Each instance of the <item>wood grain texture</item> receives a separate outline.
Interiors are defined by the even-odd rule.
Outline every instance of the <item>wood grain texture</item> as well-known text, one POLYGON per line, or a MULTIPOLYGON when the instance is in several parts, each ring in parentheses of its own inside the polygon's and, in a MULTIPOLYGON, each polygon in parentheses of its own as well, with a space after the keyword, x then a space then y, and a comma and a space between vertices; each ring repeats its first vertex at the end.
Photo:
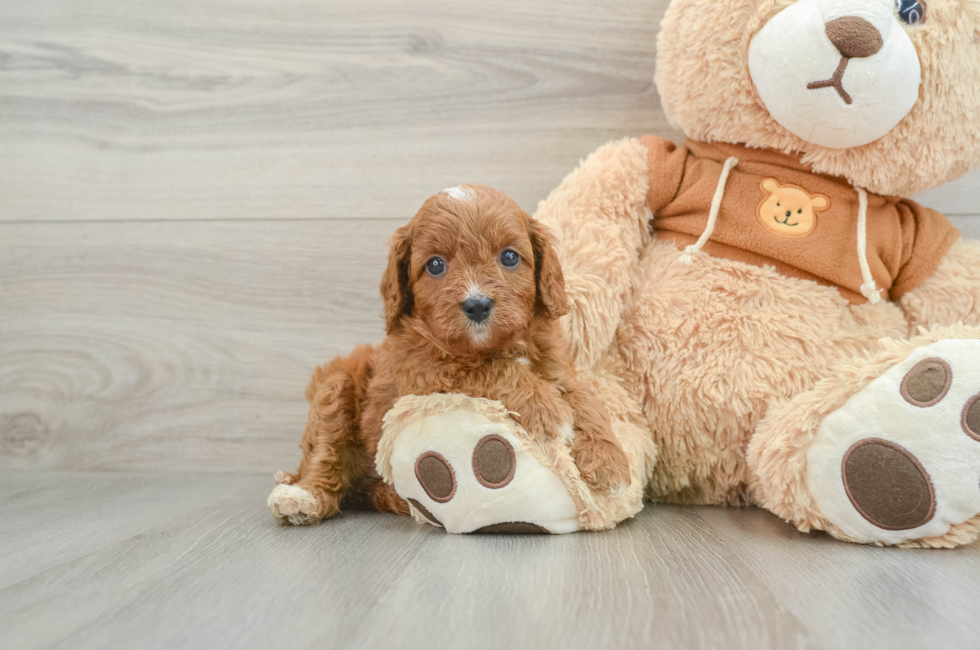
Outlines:
POLYGON ((822 534, 805 535, 761 510, 652 506, 614 531, 556 536, 453 536, 405 518, 367 513, 345 514, 313 528, 280 528, 261 505, 272 479, 186 475, 180 478, 88 474, 50 475, 10 471, 0 482, 0 523, 4 530, 37 530, 30 539, 17 535, 0 546, 0 645, 17 650, 204 647, 216 649, 281 647, 372 648, 725 648, 768 649, 971 648, 977 641, 975 605, 980 597, 980 545, 944 553, 872 548, 838 542, 822 534), (71 516, 55 518, 37 508, 34 494, 55 489, 64 492, 59 507, 71 516), (143 512, 134 512, 123 494, 136 486, 143 512))
POLYGON ((952 218, 975 217, 980 218, 980 168, 969 172, 961 178, 934 189, 915 196, 915 200, 952 218))
POLYGON ((450 0, 330 2, 299 0, 289 2, 213 0, 175 5, 154 0, 135 0, 122 6, 113 0, 0 2, 0 220, 39 220, 408 218, 426 196, 446 186, 466 182, 488 182, 532 207, 586 154, 608 139, 653 132, 669 134, 654 86, 655 34, 667 0, 538 1, 498 0, 488 4, 450 0))
POLYGON ((0 590, 24 579, 123 541, 141 537, 145 531, 232 496, 243 488, 256 482, 254 477, 216 476, 193 476, 189 479, 182 475, 160 476, 123 475, 94 473, 82 474, 62 472, 41 474, 6 471, 0 475, 0 528, 3 532, 3 543, 0 547, 0 590))
POLYGON ((971 239, 980 239, 980 216, 976 217, 964 216, 957 217, 953 216, 950 220, 954 226, 960 230, 963 237, 971 239))
POLYGON ((305 386, 315 366, 362 343, 383 339, 382 306, 377 286, 385 261, 385 241, 397 224, 382 220, 328 221, 17 224, 0 226, 0 467, 44 467, 77 470, 258 471, 292 470, 299 460, 298 442, 306 420, 305 386))
MULTIPOLYGON (((583 157, 607 140, 650 133, 679 138, 666 124, 652 80, 655 61, 655 37, 667 0, 630 0, 463 3, 452 0, 327 2, 300 0, 290 2, 214 0, 181 4, 135 0, 122 7, 112 0, 37 0, 0 4, 0 221, 235 219, 405 218, 432 191, 463 182, 486 182, 510 194, 527 207, 536 204, 583 157)), ((980 171, 927 197, 933 206, 951 215, 979 214, 980 171)))

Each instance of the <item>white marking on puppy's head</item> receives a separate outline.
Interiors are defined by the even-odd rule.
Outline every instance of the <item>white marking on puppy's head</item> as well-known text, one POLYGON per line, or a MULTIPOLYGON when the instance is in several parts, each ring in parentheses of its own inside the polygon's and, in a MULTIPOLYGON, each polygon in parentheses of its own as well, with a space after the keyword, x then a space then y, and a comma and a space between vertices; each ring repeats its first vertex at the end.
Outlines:
POLYGON ((459 186, 444 188, 440 193, 448 196, 454 199, 470 202, 475 198, 474 192, 470 189, 459 186))

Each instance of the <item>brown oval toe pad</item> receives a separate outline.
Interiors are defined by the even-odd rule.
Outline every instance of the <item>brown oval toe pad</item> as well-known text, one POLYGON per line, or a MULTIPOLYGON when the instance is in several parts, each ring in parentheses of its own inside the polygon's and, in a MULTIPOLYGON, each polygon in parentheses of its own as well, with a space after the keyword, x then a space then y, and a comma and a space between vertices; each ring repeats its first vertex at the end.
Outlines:
POLYGON ((962 415, 962 426, 964 431, 973 439, 980 441, 980 393, 971 398, 964 407, 962 415))
POLYGON ((501 436, 493 434, 482 438, 475 447, 472 458, 472 467, 475 477, 481 485, 491 489, 499 489, 510 483, 514 477, 516 469, 516 454, 511 444, 501 436))
POLYGON ((550 531, 543 527, 538 525, 524 522, 505 522, 482 527, 473 531, 473 534, 550 534, 550 531))
POLYGON ((431 499, 438 503, 445 503, 452 499, 456 490, 456 483, 454 471, 448 461, 440 453, 430 451, 424 453, 417 458, 415 466, 416 477, 422 487, 431 499))
POLYGON ((918 407, 930 407, 940 402, 947 394, 952 382, 952 371, 948 363, 939 358, 931 358, 918 362, 905 376, 901 384, 901 393, 904 399, 911 404, 918 407))
POLYGON ((842 464, 842 476, 845 489, 850 501, 862 516, 872 524, 886 530, 905 530, 919 527, 932 519, 936 507, 935 492, 928 474, 916 458, 901 446, 882 439, 870 438, 854 443, 844 456, 842 464))

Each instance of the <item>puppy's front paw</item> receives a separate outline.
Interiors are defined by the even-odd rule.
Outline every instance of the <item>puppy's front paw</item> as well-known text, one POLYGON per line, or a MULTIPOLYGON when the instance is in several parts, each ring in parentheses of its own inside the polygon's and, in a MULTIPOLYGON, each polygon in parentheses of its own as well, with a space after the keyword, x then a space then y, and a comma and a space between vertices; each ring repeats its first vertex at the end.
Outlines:
POLYGON ((628 459, 618 442, 612 439, 602 438, 588 438, 578 434, 572 444, 571 453, 585 481, 594 492, 605 492, 612 497, 618 497, 626 490, 630 483, 630 471, 628 459))
POLYGON ((273 489, 266 502, 272 514, 284 524, 302 525, 318 523, 325 513, 318 512, 317 500, 313 494, 306 490, 297 486, 288 484, 279 484, 273 489))

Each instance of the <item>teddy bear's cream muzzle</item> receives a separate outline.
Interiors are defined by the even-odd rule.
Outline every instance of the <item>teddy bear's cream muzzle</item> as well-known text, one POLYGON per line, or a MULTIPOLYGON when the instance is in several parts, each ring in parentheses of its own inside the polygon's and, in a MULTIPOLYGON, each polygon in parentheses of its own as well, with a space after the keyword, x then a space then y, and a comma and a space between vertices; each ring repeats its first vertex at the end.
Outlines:
POLYGON ((811 143, 830 148, 850 148, 873 142, 888 133, 911 111, 917 100, 921 81, 921 68, 915 47, 896 16, 894 0, 800 0, 771 19, 752 40, 749 50, 749 71, 760 97, 774 119, 793 134, 811 143))

